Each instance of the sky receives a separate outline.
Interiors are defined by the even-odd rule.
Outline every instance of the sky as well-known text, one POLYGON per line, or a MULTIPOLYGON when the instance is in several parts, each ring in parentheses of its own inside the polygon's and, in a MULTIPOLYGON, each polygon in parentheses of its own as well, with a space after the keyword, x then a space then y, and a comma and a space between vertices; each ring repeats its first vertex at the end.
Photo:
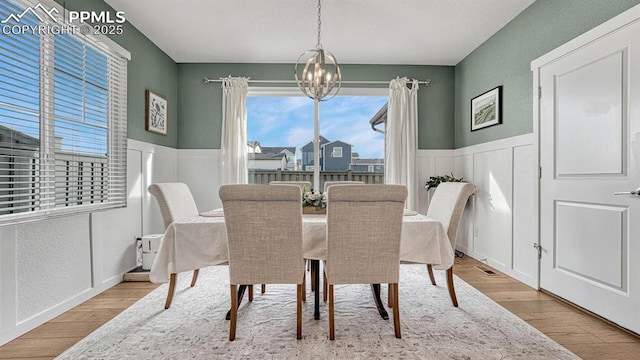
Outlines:
MULTIPOLYGON (((309 142, 313 140, 314 132, 314 103, 312 99, 302 96, 276 97, 271 96, 265 97, 248 96, 247 101, 247 141, 257 141, 263 146, 296 146, 297 156, 301 156, 300 149, 309 142)), ((337 96, 330 100, 320 102, 320 134, 330 141, 339 140, 353 145, 352 151, 358 153, 361 158, 384 158, 384 135, 372 130, 369 121, 389 99, 385 96, 337 96)))

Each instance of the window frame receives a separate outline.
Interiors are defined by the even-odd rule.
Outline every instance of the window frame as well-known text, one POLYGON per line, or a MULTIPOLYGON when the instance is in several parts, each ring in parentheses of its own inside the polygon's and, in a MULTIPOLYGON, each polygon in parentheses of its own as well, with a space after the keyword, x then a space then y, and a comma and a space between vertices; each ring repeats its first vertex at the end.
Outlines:
MULTIPOLYGON (((53 109, 56 103, 54 72, 56 62, 55 58, 55 37, 59 34, 49 33, 39 34, 39 98, 40 106, 38 110, 39 114, 40 142, 38 150, 39 162, 38 168, 39 176, 37 180, 33 180, 35 188, 39 189, 38 203, 33 205, 33 209, 28 211, 4 214, 0 215, 0 225, 25 222, 126 206, 127 196, 126 160, 127 144, 127 64, 131 57, 128 51, 104 35, 81 35, 77 32, 71 36, 75 39, 91 47, 106 57, 107 99, 105 110, 107 114, 107 132, 106 139, 107 153, 104 160, 107 165, 106 175, 103 179, 107 182, 106 195, 100 197, 103 202, 56 207, 56 154, 62 155, 65 151, 56 151, 55 136, 56 113, 53 109)), ((23 8, 40 4, 50 9, 56 8, 58 12, 58 24, 44 16, 39 25, 52 26, 59 25, 61 20, 66 25, 79 26, 78 22, 69 24, 60 14, 65 14, 63 7, 51 0, 12 0, 11 2, 23 8)), ((32 34, 18 34, 6 36, 36 36, 32 34)), ((74 151, 75 156, 82 155, 82 152, 74 151)), ((14 48, 19 52, 22 46, 18 45, 14 48)), ((77 187, 80 182, 76 179, 74 183, 77 187)), ((10 39, 7 43, 12 44, 10 39)))
POLYGON ((343 149, 341 146, 337 146, 332 148, 332 154, 331 156, 335 158, 342 158, 343 156, 343 149), (337 151, 338 150, 340 151, 337 151))

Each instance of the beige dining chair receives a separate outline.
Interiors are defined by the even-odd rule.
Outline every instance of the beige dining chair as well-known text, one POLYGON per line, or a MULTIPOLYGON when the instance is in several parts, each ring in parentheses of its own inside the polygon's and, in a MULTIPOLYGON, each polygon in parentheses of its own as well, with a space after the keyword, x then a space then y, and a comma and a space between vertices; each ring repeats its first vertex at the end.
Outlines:
MULTIPOLYGON (((245 185, 222 185, 219 191, 219 196, 223 204, 229 255, 229 272, 231 303, 231 310, 229 340, 235 340, 237 313, 237 286, 257 284, 297 284, 297 338, 302 339, 302 289, 304 285, 304 273, 302 227, 301 198, 299 189, 291 186, 245 185), (272 217, 267 214, 277 214, 272 217)), ((252 290, 250 286, 249 293, 250 302, 252 290)))
POLYGON ((328 286, 330 340, 335 340, 334 311, 335 304, 333 290, 335 284, 373 284, 388 283, 391 290, 395 334, 396 338, 401 338, 398 298, 398 291, 400 256, 400 242, 402 230, 404 204, 407 196, 407 188, 402 185, 353 185, 349 186, 334 186, 328 194, 330 206, 327 211, 327 258, 325 266, 325 275, 328 286))
MULTIPOLYGON (((183 183, 156 183, 148 186, 148 190, 156 199, 162 215, 165 231, 175 220, 188 219, 199 215, 198 209, 191 192, 188 186, 183 183)), ((177 273, 170 274, 168 293, 165 304, 165 309, 169 309, 175 292, 175 288, 177 280, 177 273)), ((191 287, 195 286, 198 277, 199 269, 195 269, 192 276, 191 287)))
MULTIPOLYGON (((300 187, 301 193, 305 189, 310 190, 312 185, 311 182, 305 181, 272 181, 268 183, 270 184, 268 185, 295 185, 300 187)), ((266 288, 264 283, 261 287, 261 292, 265 294, 266 288)), ((303 289, 303 299, 307 298, 306 297, 305 290, 307 289, 303 289)), ((312 289, 313 291, 315 287, 313 283, 312 282, 312 289)))
POLYGON ((364 184, 364 182, 360 181, 326 181, 324 184, 324 192, 326 193, 328 190, 330 186, 337 185, 353 185, 364 184))
MULTIPOLYGON (((435 190, 427 211, 427 217, 432 218, 441 222, 447 232, 453 250, 455 251, 456 245, 457 235, 461 218, 469 197, 474 194, 476 189, 473 184, 462 182, 443 182, 435 190)), ((453 279, 453 264, 447 271, 447 284, 450 296, 454 307, 458 307, 457 297, 456 297, 453 279)), ((427 266, 428 273, 432 284, 436 285, 431 264, 427 266)))
POLYGON ((270 184, 268 185, 295 185, 299 186, 301 190, 306 187, 307 189, 311 189, 312 184, 310 183, 312 182, 304 181, 272 181, 268 183, 270 184))

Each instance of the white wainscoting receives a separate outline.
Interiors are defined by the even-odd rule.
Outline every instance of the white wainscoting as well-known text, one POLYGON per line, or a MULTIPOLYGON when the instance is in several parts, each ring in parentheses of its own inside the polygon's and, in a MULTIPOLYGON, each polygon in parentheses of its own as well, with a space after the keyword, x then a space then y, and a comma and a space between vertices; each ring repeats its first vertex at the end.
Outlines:
POLYGON ((533 134, 527 134, 510 138, 453 150, 419 150, 417 156, 417 164, 419 183, 419 212, 425 213, 428 207, 429 195, 423 187, 430 176, 443 175, 450 173, 476 185, 477 191, 468 204, 460 226, 456 248, 469 256, 482 261, 504 273, 535 288, 538 286, 537 250, 532 246, 537 240, 538 219, 537 200, 537 152, 533 134))
POLYGON ((124 208, 62 217, 20 224, 0 226, 0 345, 8 342, 111 287, 120 282, 123 274, 137 266, 136 259, 135 238, 153 232, 162 231, 163 227, 159 211, 146 190, 148 183, 163 181, 174 181, 178 180, 177 150, 170 148, 129 140, 128 145, 128 206, 124 208))
POLYGON ((221 154, 220 149, 180 149, 178 152, 178 181, 186 183, 189 187, 193 195, 199 210, 203 211, 223 207, 218 196, 218 192, 221 182, 220 170, 221 154))
MULTIPOLYGON (((136 266, 134 239, 144 234, 163 233, 163 226, 156 200, 145 190, 150 183, 180 181, 189 184, 200 211, 222 206, 217 194, 220 183, 220 149, 176 149, 130 140, 128 144, 128 206, 124 208, 22 224, 0 226, 0 345, 8 342, 120 282, 123 274, 136 266)), ((499 270, 532 286, 537 287, 537 259, 532 245, 537 237, 537 169, 533 134, 511 138, 455 150, 418 150, 417 157, 419 211, 425 214, 428 207, 428 195, 423 186, 430 176, 452 173, 478 185, 478 194, 472 198, 459 232, 457 248, 476 259, 484 259, 499 270)))

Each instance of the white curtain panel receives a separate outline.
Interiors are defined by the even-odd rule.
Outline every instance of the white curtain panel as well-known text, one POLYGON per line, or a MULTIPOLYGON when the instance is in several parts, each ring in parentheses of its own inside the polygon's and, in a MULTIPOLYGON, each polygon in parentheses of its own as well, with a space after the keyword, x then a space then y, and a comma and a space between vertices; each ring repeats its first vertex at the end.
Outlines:
POLYGON ((221 146, 221 184, 246 184, 248 180, 247 151, 247 106, 248 78, 238 77, 229 77, 224 79, 222 84, 223 94, 222 123, 221 146))
POLYGON ((418 204, 417 195, 417 179, 415 162, 417 146, 417 122, 418 112, 417 101, 418 81, 405 78, 396 78, 391 81, 389 87, 389 96, 387 118, 385 129, 385 184, 407 185, 408 193, 405 208, 417 211, 418 204))

